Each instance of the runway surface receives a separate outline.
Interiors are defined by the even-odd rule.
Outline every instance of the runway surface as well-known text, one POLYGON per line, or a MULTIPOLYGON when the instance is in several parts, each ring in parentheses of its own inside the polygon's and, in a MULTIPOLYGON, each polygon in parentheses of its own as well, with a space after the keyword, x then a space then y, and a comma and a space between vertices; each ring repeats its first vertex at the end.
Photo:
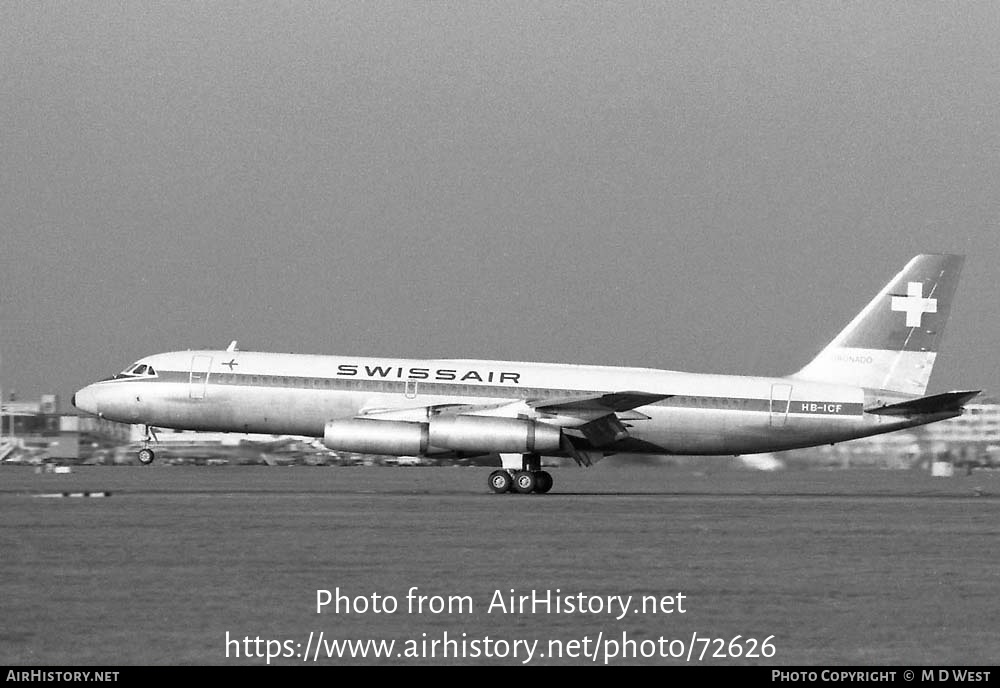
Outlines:
POLYGON ((17 665, 90 664, 551 664, 828 664, 877 665, 994 664, 1000 647, 1000 558, 997 553, 1000 476, 985 472, 936 479, 919 472, 859 470, 762 473, 727 469, 710 461, 704 469, 619 466, 606 462, 592 469, 556 469, 554 492, 548 495, 491 495, 486 490, 487 468, 186 467, 78 467, 69 475, 36 474, 28 467, 0 466, 0 578, 3 590, 0 663, 17 665), (37 498, 62 493, 110 493, 110 497, 37 498), (342 646, 344 640, 384 645, 342 646), (316 611, 327 590, 331 603, 316 611))

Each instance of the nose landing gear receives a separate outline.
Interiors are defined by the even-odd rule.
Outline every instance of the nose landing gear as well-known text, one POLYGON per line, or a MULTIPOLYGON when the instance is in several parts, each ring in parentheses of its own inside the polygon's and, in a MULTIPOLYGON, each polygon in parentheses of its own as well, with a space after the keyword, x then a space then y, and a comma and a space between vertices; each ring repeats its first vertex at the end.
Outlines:
POLYGON ((155 460, 155 454, 149 447, 150 441, 158 442, 155 431, 152 427, 147 425, 146 428, 146 434, 143 443, 142 449, 140 449, 137 455, 138 461, 143 465, 149 465, 155 460))

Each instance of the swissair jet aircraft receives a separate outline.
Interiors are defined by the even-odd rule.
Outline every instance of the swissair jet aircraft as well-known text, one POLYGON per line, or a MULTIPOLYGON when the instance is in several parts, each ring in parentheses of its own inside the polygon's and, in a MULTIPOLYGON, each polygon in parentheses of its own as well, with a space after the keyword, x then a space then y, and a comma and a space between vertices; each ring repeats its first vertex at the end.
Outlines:
POLYGON ((319 436, 331 450, 403 456, 454 457, 500 454, 503 468, 490 474, 488 485, 494 492, 545 493, 552 488, 553 477, 541 468, 541 455, 571 457, 585 467, 612 454, 740 455, 813 446, 898 430, 958 416, 978 391, 959 391, 924 396, 949 312, 963 256, 927 254, 915 256, 811 363, 785 378, 697 374, 651 369, 477 360, 424 360, 262 353, 227 349, 163 353, 142 358, 117 375, 79 390, 72 401, 79 409, 114 421, 147 425, 147 437, 138 459, 149 464, 155 457, 149 446, 152 426, 191 430, 319 436))

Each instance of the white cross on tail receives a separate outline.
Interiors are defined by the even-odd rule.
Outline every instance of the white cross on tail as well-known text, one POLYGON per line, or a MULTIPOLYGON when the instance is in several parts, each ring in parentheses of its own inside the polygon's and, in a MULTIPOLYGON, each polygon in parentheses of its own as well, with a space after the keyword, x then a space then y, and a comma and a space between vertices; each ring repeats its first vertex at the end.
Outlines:
POLYGON ((920 327, 923 313, 937 313, 937 300, 933 298, 922 298, 922 282, 908 282, 907 297, 893 296, 891 302, 891 311, 901 311, 906 313, 906 327, 920 327))

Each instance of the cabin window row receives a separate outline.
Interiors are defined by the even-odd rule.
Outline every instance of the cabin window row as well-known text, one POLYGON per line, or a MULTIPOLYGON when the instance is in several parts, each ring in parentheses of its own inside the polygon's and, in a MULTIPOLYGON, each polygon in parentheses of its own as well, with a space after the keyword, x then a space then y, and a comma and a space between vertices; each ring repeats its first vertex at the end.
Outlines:
POLYGON ((413 392, 415 387, 417 393, 478 397, 482 396, 533 399, 545 399, 578 394, 588 394, 588 392, 556 390, 554 389, 455 384, 412 380, 352 380, 328 378, 309 378, 289 376, 250 375, 242 374, 216 373, 211 376, 211 381, 218 384, 242 385, 315 389, 331 389, 394 393, 413 392))

